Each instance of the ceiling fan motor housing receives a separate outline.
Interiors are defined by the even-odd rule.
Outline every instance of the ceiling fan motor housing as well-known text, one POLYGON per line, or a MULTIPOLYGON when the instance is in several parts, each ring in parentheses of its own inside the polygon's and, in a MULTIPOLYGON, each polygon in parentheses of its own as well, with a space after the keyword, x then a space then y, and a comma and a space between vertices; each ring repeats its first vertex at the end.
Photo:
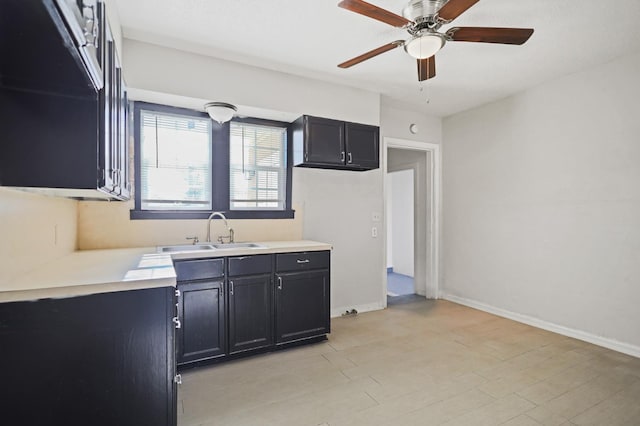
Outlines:
POLYGON ((432 20, 439 10, 443 6, 449 1, 447 0, 411 0, 407 6, 403 10, 403 16, 407 19, 417 23, 431 19, 432 20))

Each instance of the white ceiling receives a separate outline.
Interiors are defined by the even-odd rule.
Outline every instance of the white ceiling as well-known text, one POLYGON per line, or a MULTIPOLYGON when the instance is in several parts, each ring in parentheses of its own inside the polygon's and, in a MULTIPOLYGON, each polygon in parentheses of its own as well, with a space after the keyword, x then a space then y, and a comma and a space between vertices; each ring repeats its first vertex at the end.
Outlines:
MULTIPOLYGON (((405 31, 337 7, 337 0, 115 0, 125 37, 154 43, 279 71, 335 82, 381 93, 394 102, 399 102, 433 115, 445 116, 501 98, 551 79, 603 63, 625 54, 640 51, 640 0, 482 0, 441 31, 456 26, 526 27, 536 29, 532 37, 523 47, 476 43, 450 42, 437 55, 437 77, 422 84, 418 83, 416 61, 399 48, 345 70, 337 68, 337 64, 391 41, 409 38, 405 31)), ((399 15, 407 2, 402 0, 368 0, 399 15)))

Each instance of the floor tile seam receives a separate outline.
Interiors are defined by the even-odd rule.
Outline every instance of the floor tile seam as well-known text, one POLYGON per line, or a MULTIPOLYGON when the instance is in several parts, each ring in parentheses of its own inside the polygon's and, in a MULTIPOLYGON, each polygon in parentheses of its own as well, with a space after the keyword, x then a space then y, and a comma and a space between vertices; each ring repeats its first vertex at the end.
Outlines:
MULTIPOLYGON (((484 408, 491 404, 496 403, 499 399, 494 397, 479 389, 474 389, 480 392, 492 399, 490 402, 484 403, 465 412, 457 415, 451 418, 440 424, 444 426, 448 423, 450 423, 460 418, 476 411, 484 408)), ((457 395, 451 398, 459 396, 457 395)), ((462 394, 467 393, 466 391, 462 394)))
MULTIPOLYGON (((570 392, 575 391, 588 385, 598 377, 602 376, 600 375, 582 384, 577 387, 572 388, 561 394, 545 402, 545 404, 549 404, 567 394, 570 392)), ((574 419, 578 416, 584 413, 593 407, 600 404, 613 395, 614 394, 605 397, 576 414, 566 419, 569 420, 574 419)), ((555 411, 554 414, 559 415, 555 411)), ((560 416, 563 417, 565 416, 560 416)))
MULTIPOLYGON (((528 412, 528 411, 524 413, 523 414, 523 415, 535 422, 535 423, 541 425, 545 425, 542 423, 538 422, 538 421, 527 414, 528 412)), ((532 410, 535 409, 534 407, 532 410)), ((531 411, 530 409, 529 411, 531 411)))

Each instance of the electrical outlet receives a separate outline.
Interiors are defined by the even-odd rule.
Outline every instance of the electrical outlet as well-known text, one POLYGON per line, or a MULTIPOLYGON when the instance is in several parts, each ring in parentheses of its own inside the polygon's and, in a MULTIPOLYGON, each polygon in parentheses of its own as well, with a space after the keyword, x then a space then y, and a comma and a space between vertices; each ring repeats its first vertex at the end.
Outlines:
POLYGON ((376 226, 372 227, 371 231, 371 235, 373 238, 377 238, 378 234, 378 230, 376 226))

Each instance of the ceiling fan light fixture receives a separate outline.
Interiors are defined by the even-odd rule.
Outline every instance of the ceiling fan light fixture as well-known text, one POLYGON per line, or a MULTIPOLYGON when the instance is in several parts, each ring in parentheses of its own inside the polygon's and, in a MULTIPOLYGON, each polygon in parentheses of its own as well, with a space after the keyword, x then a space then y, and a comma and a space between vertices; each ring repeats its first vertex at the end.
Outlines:
POLYGON ((233 116, 237 111, 237 107, 231 104, 222 102, 210 102, 204 105, 204 109, 209 115, 212 119, 220 124, 222 124, 231 120, 233 116))
POLYGON ((445 40, 443 36, 437 33, 430 32, 425 34, 416 36, 414 37, 404 45, 405 51, 411 56, 417 59, 425 59, 433 56, 444 46, 445 40))

